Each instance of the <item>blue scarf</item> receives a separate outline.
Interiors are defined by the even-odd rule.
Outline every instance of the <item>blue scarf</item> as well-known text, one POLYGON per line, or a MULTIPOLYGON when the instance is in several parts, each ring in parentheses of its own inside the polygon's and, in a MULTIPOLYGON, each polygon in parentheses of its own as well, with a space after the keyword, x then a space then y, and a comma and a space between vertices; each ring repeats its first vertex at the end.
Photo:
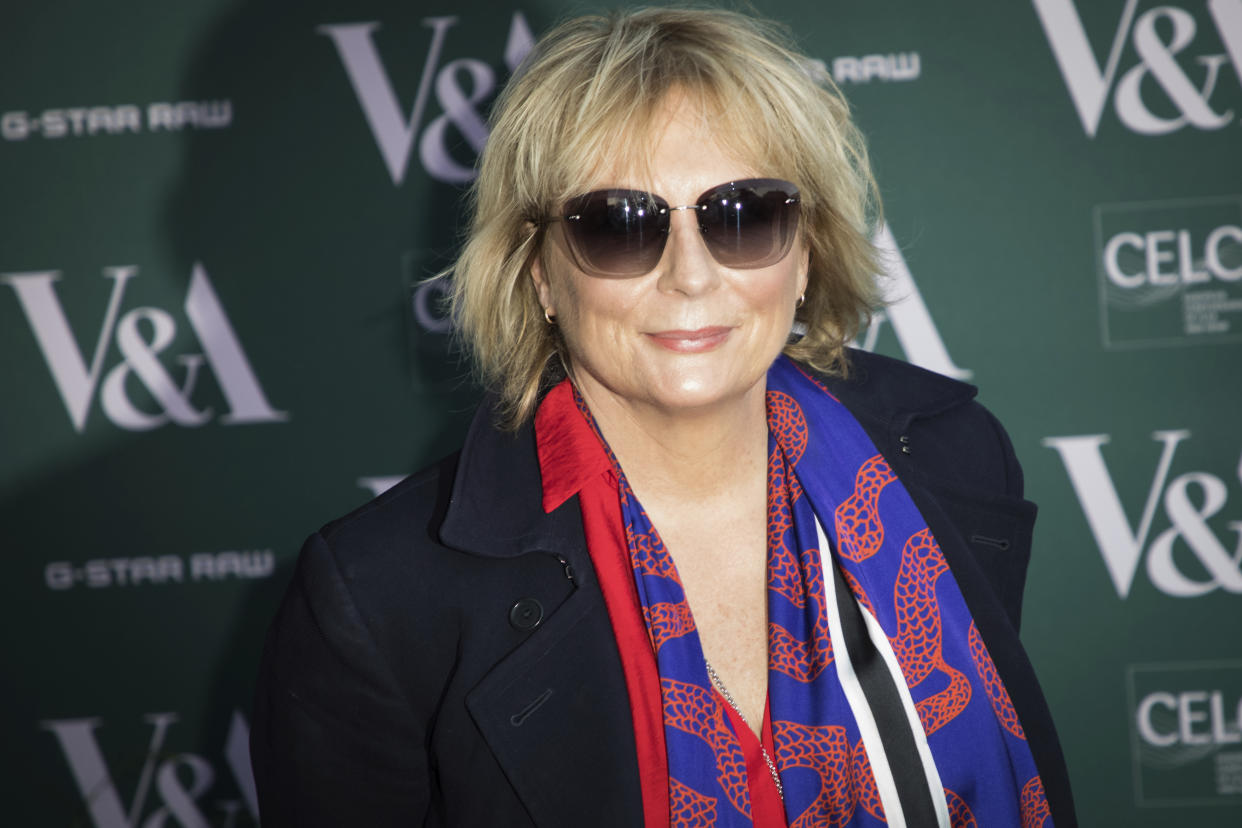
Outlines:
MULTIPOLYGON (((854 417, 831 394, 784 356, 768 372, 766 399, 769 431, 768 520, 769 706, 786 816, 790 826, 877 826, 887 824, 871 765, 836 666, 830 634, 824 568, 823 554, 834 552, 850 591, 886 635, 922 725, 953 826, 1052 826, 1043 788, 1017 716, 940 549, 909 494, 854 417), (831 550, 821 549, 820 531, 826 535, 831 550)), ((618 475, 622 513, 634 576, 661 679, 673 825, 751 826, 750 804, 743 749, 706 671, 703 650, 672 559, 609 451, 618 475)), ((579 397, 585 417, 596 425, 579 397)))

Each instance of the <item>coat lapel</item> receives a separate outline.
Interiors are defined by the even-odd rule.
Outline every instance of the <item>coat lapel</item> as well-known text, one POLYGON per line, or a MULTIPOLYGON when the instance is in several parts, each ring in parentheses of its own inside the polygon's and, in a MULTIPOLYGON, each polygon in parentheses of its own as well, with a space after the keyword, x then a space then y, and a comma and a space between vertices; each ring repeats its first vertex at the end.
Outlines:
POLYGON ((513 433, 499 431, 490 424, 493 407, 485 403, 480 408, 461 453, 450 499, 439 533, 443 544, 480 557, 512 557, 536 553, 560 556, 576 587, 567 599, 549 613, 523 642, 502 658, 465 697, 466 708, 536 826, 597 825, 633 826, 642 823, 642 806, 633 729, 626 685, 610 621, 586 546, 577 498, 573 498, 548 515, 542 509, 542 488, 532 425, 513 433))
POLYGON ((597 825, 633 826, 643 821, 636 755, 628 698, 608 615, 598 591, 582 587, 576 592, 521 646, 499 663, 466 697, 467 709, 537 826, 597 825))

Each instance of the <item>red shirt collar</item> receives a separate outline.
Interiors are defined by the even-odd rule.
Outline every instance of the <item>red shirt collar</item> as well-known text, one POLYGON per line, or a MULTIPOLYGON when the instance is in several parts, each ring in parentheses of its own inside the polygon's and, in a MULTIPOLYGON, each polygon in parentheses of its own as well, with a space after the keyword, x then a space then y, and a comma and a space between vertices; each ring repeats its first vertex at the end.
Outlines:
POLYGON ((549 514, 579 492, 587 485, 602 476, 615 486, 615 478, 610 460, 599 438, 576 405, 570 380, 565 379, 546 395, 535 415, 535 429, 543 492, 543 509, 549 514))

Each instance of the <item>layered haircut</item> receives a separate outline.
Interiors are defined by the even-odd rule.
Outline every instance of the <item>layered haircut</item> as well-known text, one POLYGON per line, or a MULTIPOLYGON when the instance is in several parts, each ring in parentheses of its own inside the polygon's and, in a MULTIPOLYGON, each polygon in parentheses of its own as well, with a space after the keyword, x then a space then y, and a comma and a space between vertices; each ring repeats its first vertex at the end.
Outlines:
POLYGON ((532 416, 542 388, 560 377, 572 360, 555 326, 547 323, 531 279, 531 265, 545 240, 544 219, 559 213, 568 199, 587 190, 600 171, 644 171, 644 156, 661 128, 662 107, 673 94, 699 104, 721 144, 764 176, 788 179, 800 187, 800 238, 810 253, 808 286, 794 326, 804 331, 783 349, 789 356, 825 373, 846 373, 845 345, 863 329, 879 304, 876 253, 869 239, 879 216, 879 200, 862 136, 850 118, 848 105, 822 65, 797 52, 784 30, 772 23, 725 10, 694 8, 651 8, 568 20, 545 34, 498 98, 492 112, 491 131, 470 196, 471 224, 459 259, 442 277, 450 279, 449 300, 458 336, 472 356, 483 383, 499 394, 501 424, 514 429, 532 416))

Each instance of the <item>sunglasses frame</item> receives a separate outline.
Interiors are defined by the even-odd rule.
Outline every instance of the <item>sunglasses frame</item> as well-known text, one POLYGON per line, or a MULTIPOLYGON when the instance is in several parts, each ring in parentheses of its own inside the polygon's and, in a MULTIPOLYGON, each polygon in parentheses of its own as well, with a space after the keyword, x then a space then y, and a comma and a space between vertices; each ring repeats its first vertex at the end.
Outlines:
MULTIPOLYGON (((799 189, 792 182, 773 178, 749 178, 723 182, 704 191, 693 204, 670 206, 664 198, 652 192, 629 188, 608 188, 587 192, 566 201, 566 213, 545 218, 537 224, 561 222, 565 225, 565 245, 575 265, 586 274, 602 278, 634 278, 651 272, 662 258, 671 229, 671 213, 692 210, 697 213, 698 225, 707 250, 717 264, 732 269, 745 270, 766 267, 781 261, 792 247, 801 218, 799 189), (658 234, 658 239, 641 245, 631 256, 641 269, 606 270, 592 264, 591 257, 582 247, 589 245, 574 229, 584 212, 580 209, 574 212, 573 206, 585 206, 593 197, 631 196, 636 200, 647 200, 657 208, 654 229, 658 234), (737 262, 721 261, 721 230, 727 225, 722 221, 705 224, 706 213, 721 190, 747 190, 753 195, 760 191, 781 193, 786 199, 779 205, 787 213, 792 212, 792 222, 787 215, 772 220, 792 223, 793 228, 781 228, 784 235, 777 244, 760 257, 737 262), (650 266, 646 266, 646 259, 652 260, 650 266)), ((734 240, 744 237, 745 229, 733 236, 734 240)))

